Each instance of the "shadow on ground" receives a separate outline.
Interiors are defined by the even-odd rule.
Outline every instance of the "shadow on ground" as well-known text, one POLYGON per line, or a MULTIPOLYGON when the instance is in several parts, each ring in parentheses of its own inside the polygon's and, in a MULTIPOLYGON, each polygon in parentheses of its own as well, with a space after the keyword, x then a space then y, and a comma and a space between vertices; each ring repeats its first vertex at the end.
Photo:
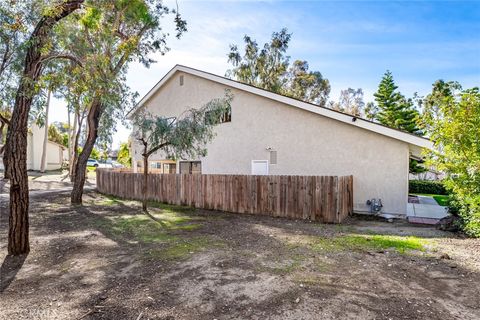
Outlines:
POLYGON ((35 310, 62 319, 131 319, 144 318, 167 319, 319 319, 390 319, 442 319, 447 318, 478 319, 480 315, 478 296, 479 266, 475 257, 480 244, 477 240, 466 240, 432 229, 414 227, 400 223, 392 224, 355 218, 344 225, 328 225, 258 216, 234 214, 152 204, 152 212, 164 223, 158 224, 143 215, 137 202, 124 201, 89 192, 82 207, 70 207, 67 195, 51 195, 46 198, 33 200, 31 217, 32 225, 32 253, 21 263, 8 260, 8 265, 17 265, 16 273, 7 272, 10 280, 2 295, 5 302, 0 308, 0 318, 10 319, 28 316, 35 310), (411 247, 405 244, 407 237, 415 237, 411 247))
POLYGON ((16 275, 19 271, 23 265, 26 259, 27 255, 23 255, 17 256, 7 255, 4 259, 1 265, 0 270, 0 293, 3 293, 9 286, 15 278, 16 275))

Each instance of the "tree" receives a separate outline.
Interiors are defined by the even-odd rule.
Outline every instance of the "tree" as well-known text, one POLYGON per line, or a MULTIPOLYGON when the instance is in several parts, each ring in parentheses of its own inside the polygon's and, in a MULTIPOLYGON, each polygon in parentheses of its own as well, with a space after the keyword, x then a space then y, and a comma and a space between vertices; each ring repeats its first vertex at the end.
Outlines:
POLYGON ((132 158, 130 152, 130 142, 124 142, 120 144, 120 147, 118 151, 117 160, 118 162, 126 167, 131 167, 132 165, 132 158))
POLYGON ((44 173, 46 168, 46 164, 47 148, 49 137, 49 130, 48 120, 49 110, 50 104, 51 92, 52 91, 48 90, 47 95, 46 109, 45 113, 44 132, 44 139, 42 149, 40 172, 44 173))
POLYGON ((86 129, 86 139, 80 154, 73 159, 73 189, 71 195, 71 204, 81 204, 87 162, 101 132, 108 133, 114 124, 114 119, 121 116, 131 95, 127 86, 125 77, 128 63, 135 60, 147 66, 154 62, 148 56, 151 52, 166 52, 166 34, 162 33, 160 22, 163 16, 171 12, 175 13, 175 24, 178 38, 186 29, 186 23, 177 12, 171 10, 159 0, 136 0, 132 1, 116 0, 107 0, 100 2, 96 1, 93 7, 89 9, 80 21, 80 27, 74 23, 66 26, 68 37, 63 43, 69 51, 82 58, 82 66, 74 66, 68 84, 69 98, 79 115, 85 115, 86 129), (80 100, 75 101, 75 96, 70 93, 76 91, 81 92, 80 100))
POLYGON ((453 192, 454 200, 456 206, 462 219, 462 226, 465 232, 472 236, 480 237, 480 146, 479 142, 480 132, 480 91, 478 87, 465 90, 456 82, 445 82, 441 80, 435 82, 431 93, 425 97, 423 105, 424 107, 421 120, 422 128, 429 136, 437 148, 429 154, 429 162, 448 175, 445 181, 446 186, 453 192))
POLYGON ((237 45, 230 45, 230 51, 228 55, 228 61, 234 67, 226 72, 227 77, 235 78, 238 81, 270 91, 305 101, 323 106, 326 104, 330 90, 330 85, 328 80, 324 78, 320 72, 316 71, 309 71, 309 67, 307 61, 297 60, 290 66, 289 57, 285 55, 291 38, 291 34, 285 28, 278 32, 273 32, 270 43, 265 43, 261 50, 256 41, 246 35, 244 36, 245 48, 242 56, 237 45))
POLYGON ((286 83, 283 87, 281 91, 282 94, 304 101, 316 104, 321 106, 325 106, 327 101, 330 90, 330 85, 328 80, 324 78, 320 72, 316 71, 315 72, 309 71, 309 67, 307 61, 296 60, 288 70, 288 72, 285 76, 286 83))
MULTIPOLYGON (((20 1, 13 3, 10 1, 4 1, 0 3, 0 104, 0 144, 4 142, 8 125, 9 125, 13 106, 15 102, 15 96, 17 91, 19 79, 22 72, 22 65, 25 58, 25 49, 27 45, 27 37, 31 31, 29 27, 33 25, 33 21, 37 21, 39 16, 39 8, 44 8, 38 3, 27 3, 27 1, 20 1)), ((3 146, 0 150, 0 155, 3 155, 3 146)))
POLYGON ((370 121, 374 121, 378 112, 378 106, 377 106, 372 102, 368 102, 365 107, 364 110, 364 115, 366 119, 370 121))
POLYGON ((425 166, 421 165, 419 161, 418 160, 410 159, 409 162, 409 173, 416 174, 423 173, 427 171, 427 167, 426 169, 425 166))
POLYGON ((189 109, 177 118, 169 118, 154 116, 146 111, 141 111, 136 114, 133 121, 134 133, 134 138, 140 143, 143 148, 142 154, 143 160, 143 198, 142 207, 143 211, 147 213, 148 180, 148 158, 155 152, 160 151, 164 153, 167 158, 195 158, 199 156, 205 156, 207 151, 205 145, 214 138, 214 133, 213 129, 215 125, 219 124, 224 114, 231 111, 229 111, 233 97, 228 91, 223 99, 215 99, 198 109, 189 109))
POLYGON ((97 160, 100 160, 100 151, 98 149, 94 148, 93 147, 91 154, 90 153, 90 158, 97 160))
POLYGON ((7 138, 4 153, 5 176, 10 179, 9 218, 9 230, 8 253, 14 255, 29 253, 29 229, 28 212, 29 202, 27 169, 26 165, 28 121, 29 113, 36 90, 35 86, 42 73, 42 67, 46 61, 53 58, 52 53, 49 49, 48 44, 55 25, 80 7, 84 0, 65 0, 45 8, 40 19, 36 24, 34 29, 29 38, 26 50, 23 71, 21 75, 15 97, 15 102, 7 133, 7 138))
POLYGON ((362 116, 365 104, 363 100, 364 94, 361 88, 355 89, 349 88, 341 91, 340 97, 338 102, 333 102, 333 101, 329 103, 329 107, 334 110, 350 114, 354 116, 358 117, 362 116))
POLYGON ((230 45, 230 52, 228 55, 228 61, 232 64, 234 68, 227 71, 227 75, 233 77, 242 82, 277 93, 282 89, 283 84, 282 77, 287 71, 289 63, 289 57, 285 56, 291 36, 284 27, 280 32, 273 32, 271 42, 264 44, 263 50, 259 48, 257 42, 247 35, 244 36, 245 48, 245 54, 241 55, 237 45, 230 45))
POLYGON ((50 124, 48 128, 48 140, 52 141, 59 144, 63 145, 64 138, 62 134, 58 131, 57 127, 53 124, 50 124))
POLYGON ((374 95, 378 108, 378 112, 376 114, 376 120, 382 124, 393 128, 421 135, 417 125, 417 121, 419 114, 413 105, 413 99, 406 99, 401 93, 397 91, 398 87, 396 86, 391 72, 387 70, 380 83, 377 91, 374 95))

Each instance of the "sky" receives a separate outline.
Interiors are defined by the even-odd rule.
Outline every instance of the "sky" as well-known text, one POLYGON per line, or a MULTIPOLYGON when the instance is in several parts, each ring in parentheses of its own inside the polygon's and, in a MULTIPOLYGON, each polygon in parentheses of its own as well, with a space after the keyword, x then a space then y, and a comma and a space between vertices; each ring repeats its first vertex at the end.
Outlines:
MULTIPOLYGON (((169 51, 165 56, 158 55, 152 56, 157 62, 148 69, 137 63, 131 63, 127 78, 128 85, 142 97, 177 63, 223 76, 229 67, 227 56, 230 44, 237 44, 242 47, 243 37, 246 33, 262 45, 270 39, 272 33, 286 27, 292 36, 287 54, 294 60, 299 59, 308 61, 311 71, 319 71, 331 82, 330 100, 338 100, 341 89, 352 88, 362 88, 365 94, 364 102, 373 101, 373 95, 385 70, 390 70, 401 92, 408 97, 417 92, 421 95, 428 94, 434 81, 439 79, 459 81, 465 89, 480 85, 480 1, 325 1, 210 1, 178 0, 179 11, 188 24, 188 32, 178 41, 173 35, 168 38, 169 51)), ((66 121, 64 102, 56 100, 50 115, 51 121, 66 121)), ((119 143, 127 141, 130 130, 119 124, 113 138, 113 148, 118 147, 119 143)), ((172 29, 171 17, 166 17, 164 27, 167 32, 172 29)), ((176 2, 165 1, 174 7, 176 2)))

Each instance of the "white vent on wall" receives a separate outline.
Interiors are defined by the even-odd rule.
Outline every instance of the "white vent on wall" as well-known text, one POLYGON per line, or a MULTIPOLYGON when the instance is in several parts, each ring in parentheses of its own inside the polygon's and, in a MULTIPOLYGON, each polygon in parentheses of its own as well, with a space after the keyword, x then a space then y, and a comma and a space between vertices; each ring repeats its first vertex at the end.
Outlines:
POLYGON ((184 75, 180 75, 179 80, 180 86, 183 86, 184 82, 184 75))
POLYGON ((271 150, 270 153, 270 164, 275 165, 273 164, 277 164, 277 151, 271 150))

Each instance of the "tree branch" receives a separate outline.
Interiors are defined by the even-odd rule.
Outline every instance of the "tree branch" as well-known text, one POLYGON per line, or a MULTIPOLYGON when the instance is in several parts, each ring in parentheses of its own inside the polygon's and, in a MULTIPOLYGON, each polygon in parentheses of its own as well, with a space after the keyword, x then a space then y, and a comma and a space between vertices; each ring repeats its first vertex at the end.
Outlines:
POLYGON ((55 59, 66 59, 70 60, 74 62, 80 66, 83 67, 83 63, 82 62, 78 57, 68 54, 59 53, 57 54, 50 54, 41 58, 40 61, 40 63, 44 63, 55 59))
MULTIPOLYGON (((5 46, 5 51, 3 57, 2 62, 0 66, 0 75, 4 73, 2 72, 6 69, 7 65, 7 62, 9 58, 10 46, 10 44, 7 40, 5 46)), ((4 40, 6 39, 1 39, 4 40)))
MULTIPOLYGON (((131 53, 125 52, 117 63, 111 70, 113 74, 117 74, 123 66, 129 57, 131 53)), ((148 25, 144 25, 139 32, 135 36, 140 39, 142 38, 143 34, 147 31, 149 26, 148 25)), ((128 41, 126 40, 125 40, 123 41, 128 41)))
POLYGON ((144 155, 149 156, 160 149, 165 147, 171 144, 169 142, 165 142, 155 147, 148 151, 148 152, 144 155))
POLYGON ((0 121, 5 124, 9 126, 10 124, 10 120, 5 117, 0 113, 0 121))

